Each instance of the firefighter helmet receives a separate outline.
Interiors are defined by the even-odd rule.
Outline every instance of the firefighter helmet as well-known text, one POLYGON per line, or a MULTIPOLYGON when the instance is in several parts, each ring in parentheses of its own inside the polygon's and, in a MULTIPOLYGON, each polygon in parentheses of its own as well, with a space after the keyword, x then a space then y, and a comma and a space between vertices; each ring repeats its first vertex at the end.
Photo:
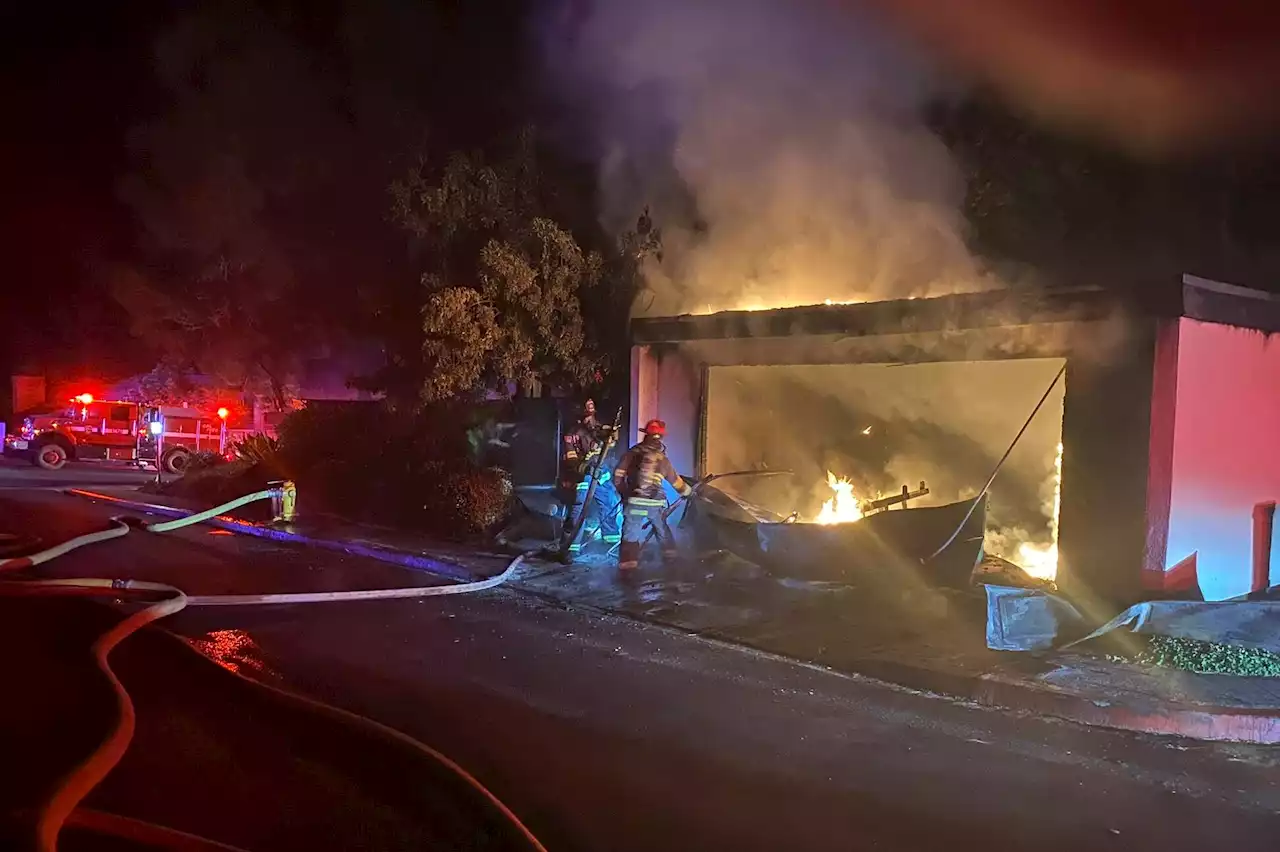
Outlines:
POLYGON ((645 425, 642 430, 645 435, 656 436, 665 436, 666 432, 666 426, 665 421, 658 419, 651 419, 645 425))

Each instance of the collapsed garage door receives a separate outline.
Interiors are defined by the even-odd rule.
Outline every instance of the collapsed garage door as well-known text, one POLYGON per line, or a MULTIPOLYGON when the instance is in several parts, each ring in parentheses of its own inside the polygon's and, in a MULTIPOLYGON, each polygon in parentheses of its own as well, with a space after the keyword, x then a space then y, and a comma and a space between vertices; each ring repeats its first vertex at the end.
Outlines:
MULTIPOLYGON (((943 505, 975 496, 1064 363, 1060 358, 913 364, 722 366, 709 369, 704 435, 705 471, 712 473, 756 468, 793 471, 793 476, 724 479, 723 489, 783 516, 794 514, 799 522, 856 522, 869 501, 906 491, 918 495, 923 481, 928 493, 911 499, 909 506, 943 505)), ((1061 434, 1065 382, 1060 379, 1006 462, 991 489, 985 550, 1014 562, 1035 576, 1052 577, 1056 570, 1056 522, 1060 488, 1061 434)))

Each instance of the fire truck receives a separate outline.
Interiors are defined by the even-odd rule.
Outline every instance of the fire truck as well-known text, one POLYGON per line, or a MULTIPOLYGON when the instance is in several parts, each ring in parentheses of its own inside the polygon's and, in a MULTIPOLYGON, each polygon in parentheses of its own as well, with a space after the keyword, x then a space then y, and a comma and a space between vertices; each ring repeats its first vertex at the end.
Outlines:
POLYGON ((5 454, 28 457, 35 465, 48 470, 59 470, 70 460, 98 460, 157 466, 170 473, 179 474, 185 470, 193 453, 206 452, 226 453, 235 441, 253 432, 252 425, 223 407, 212 413, 176 406, 145 406, 135 402, 98 400, 87 393, 72 399, 67 407, 26 416, 18 434, 5 439, 5 454))

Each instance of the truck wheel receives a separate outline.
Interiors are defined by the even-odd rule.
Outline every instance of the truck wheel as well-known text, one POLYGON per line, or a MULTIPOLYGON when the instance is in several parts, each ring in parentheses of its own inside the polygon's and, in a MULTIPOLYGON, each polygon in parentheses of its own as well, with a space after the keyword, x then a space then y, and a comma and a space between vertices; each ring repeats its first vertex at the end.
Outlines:
POLYGON ((184 447, 175 447, 165 451, 160 461, 161 468, 166 472, 179 475, 184 474, 190 462, 190 452, 184 447))
POLYGON ((39 445, 36 449, 34 460, 36 465, 44 470, 57 471, 64 467, 68 459, 67 451, 60 444, 51 442, 39 445))

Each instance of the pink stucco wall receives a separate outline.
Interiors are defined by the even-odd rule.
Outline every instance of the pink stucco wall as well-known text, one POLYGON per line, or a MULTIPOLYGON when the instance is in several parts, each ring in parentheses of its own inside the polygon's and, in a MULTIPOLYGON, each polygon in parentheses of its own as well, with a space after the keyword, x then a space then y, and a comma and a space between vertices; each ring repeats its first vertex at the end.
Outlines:
POLYGON ((648 419, 663 419, 667 425, 666 445, 668 454, 677 470, 686 475, 698 475, 697 439, 700 414, 701 366, 675 351, 660 352, 653 347, 637 346, 632 351, 631 414, 631 429, 625 439, 633 442, 639 439, 639 430, 648 419))
MULTIPOLYGON (((1250 591, 1251 509, 1256 502, 1280 498, 1280 341, 1273 342, 1261 333, 1183 318, 1179 325, 1171 500, 1165 568, 1170 568, 1194 552, 1201 586, 1207 600, 1220 600, 1250 591)), ((1280 582, 1280 563, 1273 547, 1273 583, 1280 582)))

